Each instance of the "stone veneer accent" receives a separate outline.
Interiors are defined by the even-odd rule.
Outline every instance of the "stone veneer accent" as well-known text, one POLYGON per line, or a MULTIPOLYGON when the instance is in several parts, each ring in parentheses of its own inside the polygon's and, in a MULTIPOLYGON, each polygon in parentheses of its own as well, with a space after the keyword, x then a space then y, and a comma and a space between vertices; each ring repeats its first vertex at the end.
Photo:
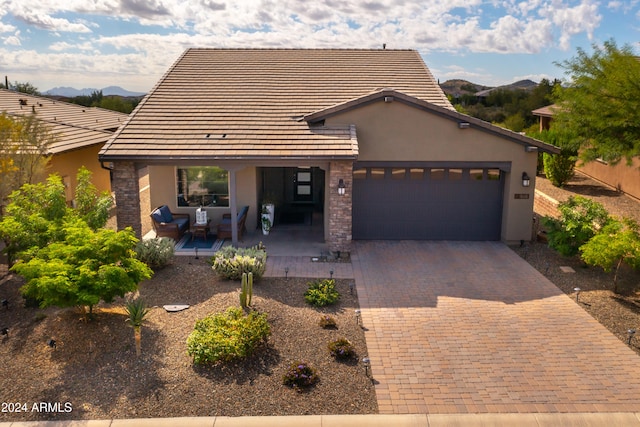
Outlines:
POLYGON ((352 188, 353 165, 352 161, 335 161, 330 163, 329 168, 329 188, 326 190, 330 192, 329 201, 329 240, 328 242, 329 250, 333 252, 350 252, 352 237, 352 188), (345 195, 342 196, 338 195, 338 184, 340 179, 343 179, 346 187, 345 195))
POLYGON ((142 227, 140 211, 140 197, 139 178, 135 163, 123 161, 124 162, 114 162, 112 185, 112 190, 115 194, 117 209, 117 229, 121 230, 129 226, 133 228, 137 238, 142 238, 142 227))

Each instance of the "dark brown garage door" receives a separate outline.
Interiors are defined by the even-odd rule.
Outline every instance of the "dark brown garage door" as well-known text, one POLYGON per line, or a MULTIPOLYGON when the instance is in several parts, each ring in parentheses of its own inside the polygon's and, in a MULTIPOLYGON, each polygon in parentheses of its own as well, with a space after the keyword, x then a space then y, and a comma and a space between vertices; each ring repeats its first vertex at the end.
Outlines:
POLYGON ((409 167, 363 167, 354 169, 353 194, 353 239, 455 240, 468 240, 473 241, 500 240, 502 211, 503 175, 499 168, 409 167))

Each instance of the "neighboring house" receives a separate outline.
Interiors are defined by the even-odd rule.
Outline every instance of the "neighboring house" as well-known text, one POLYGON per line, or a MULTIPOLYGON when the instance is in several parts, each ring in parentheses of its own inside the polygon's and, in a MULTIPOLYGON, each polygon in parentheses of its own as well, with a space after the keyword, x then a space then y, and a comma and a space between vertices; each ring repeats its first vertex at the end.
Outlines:
MULTIPOLYGON (((584 164, 578 163, 577 170, 594 179, 636 198, 640 199, 640 158, 633 158, 632 164, 628 165, 624 159, 619 163, 615 165, 611 165, 601 159, 584 164)), ((550 105, 532 111, 532 114, 539 117, 540 125, 540 131, 549 130, 554 114, 554 105, 550 105)))
POLYGON ((102 167, 98 159, 98 154, 100 149, 126 119, 127 115, 122 113, 98 108, 91 108, 59 101, 44 97, 36 96, 4 89, 0 89, 0 112, 15 117, 35 114, 39 119, 47 125, 56 138, 56 142, 49 147, 50 158, 47 167, 47 174, 57 173, 61 176, 66 187, 66 197, 68 202, 72 203, 76 185, 76 175, 79 168, 84 166, 92 172, 92 181, 99 191, 111 191, 109 170, 102 167))
POLYGON ((133 226, 139 236, 150 229, 148 219, 151 208, 166 203, 174 212, 194 214, 196 208, 203 204, 215 224, 229 210, 233 221, 242 206, 250 206, 247 227, 256 228, 261 203, 268 198, 282 215, 307 209, 322 214, 325 238, 331 251, 348 251, 352 239, 424 239, 521 241, 531 239, 537 150, 558 153, 558 148, 456 112, 415 50, 300 49, 189 49, 181 56, 100 152, 100 160, 113 163, 113 185, 118 206, 118 227, 133 226), (530 186, 523 186, 523 177, 530 178, 530 186))

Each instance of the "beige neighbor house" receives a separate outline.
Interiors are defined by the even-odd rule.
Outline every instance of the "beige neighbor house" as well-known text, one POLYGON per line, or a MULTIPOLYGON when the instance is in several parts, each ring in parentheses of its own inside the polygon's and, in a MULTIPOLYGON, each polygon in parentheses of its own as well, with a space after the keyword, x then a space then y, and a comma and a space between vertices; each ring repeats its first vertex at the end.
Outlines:
POLYGON ((61 176, 66 187, 66 195, 67 201, 70 205, 75 194, 77 170, 84 166, 92 172, 92 181, 99 191, 111 191, 110 178, 110 171, 102 167, 98 159, 98 152, 128 116, 122 113, 98 108, 91 108, 59 101, 44 97, 36 96, 4 89, 0 89, 0 113, 4 112, 11 117, 17 117, 35 114, 37 118, 47 125, 50 130, 55 136, 55 141, 49 148, 50 157, 47 167, 47 174, 57 173, 61 176))
MULTIPOLYGON (((167 204, 174 213, 190 213, 192 221, 197 207, 203 205, 215 225, 229 211, 233 222, 242 206, 249 206, 248 229, 258 227, 259 207, 266 200, 276 203, 276 233, 279 218, 304 217, 306 210, 321 213, 326 241, 331 251, 348 251, 352 239, 428 239, 521 241, 531 239, 537 150, 557 152, 557 148, 456 112, 415 50, 293 49, 189 49, 179 58, 100 152, 100 160, 113 163, 113 184, 118 206, 118 227, 133 226, 139 236, 150 229, 148 220, 151 207, 167 204)), ((232 242, 237 243, 237 232, 233 226, 232 242)))
MULTIPOLYGON (((640 158, 635 157, 629 166, 624 159, 616 165, 612 165, 602 160, 598 160, 577 165, 576 169, 582 173, 596 180, 638 199, 640 199, 640 158)), ((550 128, 553 119, 554 111, 554 105, 550 105, 532 111, 532 114, 539 117, 540 131, 547 130, 550 128)))

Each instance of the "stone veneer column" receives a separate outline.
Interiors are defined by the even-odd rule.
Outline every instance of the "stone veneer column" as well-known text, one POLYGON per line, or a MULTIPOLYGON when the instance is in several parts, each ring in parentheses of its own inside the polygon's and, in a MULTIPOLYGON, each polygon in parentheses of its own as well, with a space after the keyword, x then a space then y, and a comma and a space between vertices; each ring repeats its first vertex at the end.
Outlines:
POLYGON ((119 162, 114 162, 112 186, 115 195, 117 210, 117 229, 121 230, 129 226, 133 228, 137 238, 142 238, 142 227, 140 209, 139 179, 135 163, 123 161, 119 162))
POLYGON ((329 168, 329 188, 325 190, 329 192, 329 239, 328 243, 330 252, 350 252, 352 236, 352 191, 353 161, 335 161, 330 163, 329 168), (346 187, 345 195, 341 196, 338 193, 339 179, 343 179, 346 187))

